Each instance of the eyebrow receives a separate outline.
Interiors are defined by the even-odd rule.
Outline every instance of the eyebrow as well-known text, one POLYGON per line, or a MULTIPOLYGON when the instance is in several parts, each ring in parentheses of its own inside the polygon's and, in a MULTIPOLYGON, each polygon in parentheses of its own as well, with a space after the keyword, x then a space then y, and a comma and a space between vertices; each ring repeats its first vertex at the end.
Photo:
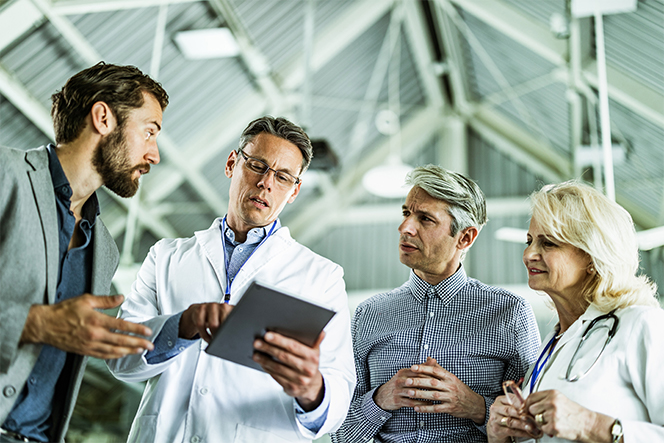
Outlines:
MULTIPOLYGON (((271 168, 267 160, 268 159, 253 156, 252 154, 246 152, 246 150, 242 149, 241 149, 247 157, 258 160, 264 163, 269 167, 274 170, 274 168, 271 168)), ((299 178, 297 173, 296 173, 289 168, 285 168, 280 169, 277 169, 277 171, 284 172, 288 173, 294 177, 299 178)), ((300 168, 301 170, 301 165, 300 168)))
POLYGON ((156 121, 152 121, 147 124, 153 124, 157 127, 160 132, 161 130, 162 129, 160 124, 156 121))
POLYGON ((402 211, 409 211, 409 212, 417 214, 426 216, 435 220, 439 219, 433 214, 427 211, 419 210, 410 210, 406 205, 402 205, 402 211))

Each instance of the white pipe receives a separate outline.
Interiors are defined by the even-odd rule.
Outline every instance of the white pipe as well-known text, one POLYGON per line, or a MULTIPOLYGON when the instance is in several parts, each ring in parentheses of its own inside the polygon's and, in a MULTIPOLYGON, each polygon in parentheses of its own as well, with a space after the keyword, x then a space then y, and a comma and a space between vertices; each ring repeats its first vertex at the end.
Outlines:
POLYGON ((606 194, 611 200, 615 201, 615 189, 612 150, 609 108, 607 76, 606 69, 605 48, 603 24, 603 18, 601 13, 595 12, 595 21, 596 53, 598 71, 599 103, 600 109, 601 138, 602 142, 604 165, 604 171, 606 194))

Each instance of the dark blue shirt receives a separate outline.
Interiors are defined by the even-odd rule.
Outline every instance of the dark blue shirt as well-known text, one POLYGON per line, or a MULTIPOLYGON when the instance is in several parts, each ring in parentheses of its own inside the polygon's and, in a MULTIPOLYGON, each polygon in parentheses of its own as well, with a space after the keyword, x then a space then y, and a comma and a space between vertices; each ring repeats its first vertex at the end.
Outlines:
MULTIPOLYGON (((53 145, 48 145, 49 167, 55 193, 59 240, 59 270, 56 294, 56 303, 91 291, 92 249, 92 228, 99 213, 99 205, 95 193, 88 199, 82 209, 82 217, 79 226, 83 241, 80 246, 67 250, 75 228, 75 216, 70 210, 72 190, 58 159, 53 145)), ((48 345, 43 345, 39 358, 17 400, 2 427, 35 440, 49 441, 48 432, 51 425, 51 415, 54 400, 60 402, 64 399, 54 399, 57 383, 67 359, 67 353, 48 345)))

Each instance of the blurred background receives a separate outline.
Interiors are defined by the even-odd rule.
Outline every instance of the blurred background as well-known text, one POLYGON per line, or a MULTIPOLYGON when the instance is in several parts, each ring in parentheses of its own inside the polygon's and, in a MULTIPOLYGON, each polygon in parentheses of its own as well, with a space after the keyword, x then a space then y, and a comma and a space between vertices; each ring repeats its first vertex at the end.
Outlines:
MULTIPOLYGON (((0 0, 0 145, 29 149, 53 141, 49 98, 73 74, 102 60, 111 63, 135 65, 161 82, 171 96, 159 141, 162 162, 142 179, 140 194, 128 201, 102 190, 98 191, 103 219, 117 242, 122 255, 113 290, 125 294, 150 246, 160 238, 190 236, 226 212, 229 181, 223 174, 224 162, 248 122, 262 115, 285 116, 304 127, 314 142, 315 158, 296 201, 285 209, 281 218, 297 240, 343 266, 351 309, 366 297, 403 284, 410 272, 398 261, 397 234, 404 194, 403 177, 407 168, 432 162, 469 175, 487 194, 489 221, 465 260, 468 275, 522 294, 534 306, 542 334, 556 323, 542 296, 529 291, 521 259, 529 210, 527 196, 544 184, 578 177, 605 191, 631 213, 640 235, 642 272, 663 286, 664 202, 664 0, 0 0)), ((72 442, 112 442, 125 440, 144 387, 116 382, 100 360, 90 360, 68 440, 72 442)))

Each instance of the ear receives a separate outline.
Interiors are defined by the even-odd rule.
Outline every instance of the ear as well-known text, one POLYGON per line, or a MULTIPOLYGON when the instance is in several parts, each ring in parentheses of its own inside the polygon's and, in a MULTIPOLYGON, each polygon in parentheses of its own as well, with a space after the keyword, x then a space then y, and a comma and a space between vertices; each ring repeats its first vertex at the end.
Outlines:
POLYGON ((92 127, 94 131, 103 136, 107 135, 117 127, 117 121, 110 107, 104 102, 100 101, 93 104, 90 113, 92 127))
POLYGON ((295 187, 291 195, 288 200, 288 203, 292 203, 296 198, 299 193, 302 182, 300 181, 295 187))
POLYGON ((234 150, 232 150, 229 155, 225 166, 225 175, 229 178, 231 178, 233 174, 233 170, 237 162, 237 152, 234 150))
POLYGON ((476 227, 472 226, 461 231, 457 245, 457 248, 461 250, 469 248, 473 244, 479 233, 479 231, 476 227))

